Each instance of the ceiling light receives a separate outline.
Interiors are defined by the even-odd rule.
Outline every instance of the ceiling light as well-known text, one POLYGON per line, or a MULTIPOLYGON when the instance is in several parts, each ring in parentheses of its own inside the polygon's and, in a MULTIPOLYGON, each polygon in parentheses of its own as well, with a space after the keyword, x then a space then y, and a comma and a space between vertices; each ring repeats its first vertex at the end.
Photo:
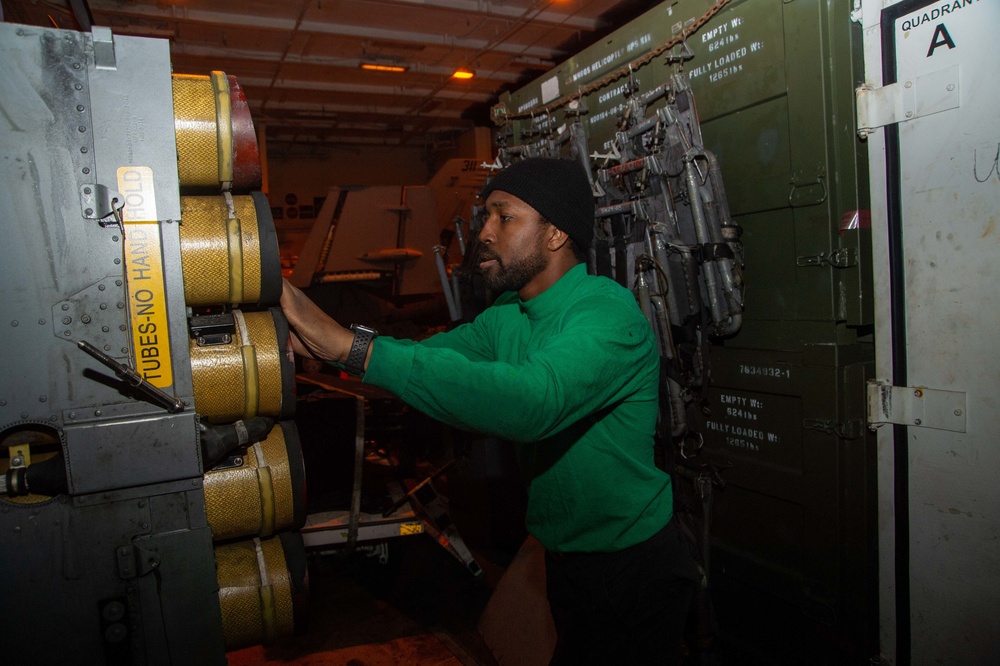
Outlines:
POLYGON ((362 69, 371 71, 390 72, 402 73, 408 71, 408 66, 394 65, 371 62, 361 62, 360 67, 362 69))
POLYGON ((458 69, 452 74, 452 78, 456 79, 465 80, 470 79, 474 77, 474 72, 470 70, 462 69, 458 69))

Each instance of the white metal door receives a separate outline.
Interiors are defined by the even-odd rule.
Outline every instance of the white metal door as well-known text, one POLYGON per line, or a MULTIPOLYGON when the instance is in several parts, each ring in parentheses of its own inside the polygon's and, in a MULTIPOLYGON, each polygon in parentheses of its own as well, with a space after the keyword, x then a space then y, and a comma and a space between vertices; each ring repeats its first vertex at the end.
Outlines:
POLYGON ((880 607, 883 657, 891 664, 1000 664, 1000 369, 1000 52, 1000 0, 910 0, 898 3, 864 0, 858 15, 865 28, 866 81, 858 96, 858 131, 868 135, 871 172, 875 283, 877 375, 882 385, 869 387, 869 419, 879 426, 880 607))

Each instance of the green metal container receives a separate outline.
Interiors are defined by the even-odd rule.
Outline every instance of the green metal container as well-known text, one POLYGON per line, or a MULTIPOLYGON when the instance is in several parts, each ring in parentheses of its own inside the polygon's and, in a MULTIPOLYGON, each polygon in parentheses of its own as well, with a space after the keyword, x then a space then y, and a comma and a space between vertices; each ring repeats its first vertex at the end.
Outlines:
MULTIPOLYGON (((736 334, 705 345, 710 369, 697 400, 701 410, 673 457, 688 456, 692 467, 717 466, 725 485, 714 489, 711 515, 711 594, 721 634, 733 637, 767 663, 862 663, 877 652, 877 587, 874 438, 866 426, 865 383, 873 370, 873 294, 866 154, 855 133, 854 88, 862 82, 861 26, 852 20, 850 0, 737 0, 720 6, 707 0, 681 0, 662 3, 522 88, 504 95, 493 109, 500 147, 538 145, 576 121, 583 127, 590 164, 594 171, 616 163, 613 148, 630 95, 641 95, 669 81, 673 72, 684 70, 693 89, 704 144, 719 160, 731 217, 743 230, 745 301, 742 326, 736 334)), ((699 508, 698 486, 677 476, 678 506, 699 508)), ((662 99, 646 109, 646 117, 667 103, 662 99)))
MULTIPOLYGON (((862 80, 860 26, 850 20, 851 3, 846 0, 807 1, 749 0, 730 3, 682 41, 679 36, 715 6, 702 0, 662 3, 517 91, 504 94, 493 110, 501 141, 513 146, 537 141, 546 129, 558 128, 578 117, 585 130, 590 156, 608 152, 630 87, 642 93, 665 83, 676 66, 685 69, 695 94, 705 144, 719 159, 732 215, 745 231, 747 295, 744 329, 734 343, 744 347, 773 348, 774 322, 791 331, 794 344, 826 343, 863 337, 873 323, 867 176, 863 147, 854 133, 854 87, 862 80), (814 338, 818 330, 806 322, 835 322, 848 326, 853 335, 822 326, 826 338, 814 338), (645 63, 648 53, 673 41, 679 44, 645 63)), ((604 164, 603 157, 592 157, 594 167, 604 164)))
POLYGON ((725 487, 715 489, 711 525, 711 583, 714 601, 724 631, 751 643, 769 632, 788 641, 770 654, 779 659, 805 654, 835 654, 846 660, 865 658, 877 649, 877 570, 874 565, 876 525, 874 475, 875 457, 874 434, 867 428, 864 399, 866 383, 872 376, 874 357, 869 345, 824 345, 793 352, 711 348, 712 383, 707 393, 703 448, 692 460, 717 466, 725 487), (766 632, 756 624, 762 621, 768 624, 766 632))

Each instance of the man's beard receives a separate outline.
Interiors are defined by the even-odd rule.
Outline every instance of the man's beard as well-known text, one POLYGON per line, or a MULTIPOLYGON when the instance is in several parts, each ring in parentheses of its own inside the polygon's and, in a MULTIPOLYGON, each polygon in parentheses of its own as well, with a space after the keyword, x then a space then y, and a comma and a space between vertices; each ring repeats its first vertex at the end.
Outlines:
POLYGON ((545 268, 545 256, 543 251, 540 249, 534 253, 520 258, 516 258, 505 264, 496 254, 489 250, 484 250, 480 255, 480 262, 495 258, 497 262, 492 268, 483 271, 483 277, 484 283, 488 289, 497 294, 509 291, 519 291, 525 286, 545 268))

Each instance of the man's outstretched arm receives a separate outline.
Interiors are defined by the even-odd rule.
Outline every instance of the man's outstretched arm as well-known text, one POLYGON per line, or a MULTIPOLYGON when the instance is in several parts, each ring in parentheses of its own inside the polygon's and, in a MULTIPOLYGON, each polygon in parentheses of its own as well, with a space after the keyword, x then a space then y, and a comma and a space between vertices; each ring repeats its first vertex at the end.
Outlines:
MULTIPOLYGON (((347 360, 354 338, 354 333, 341 325, 324 312, 299 289, 284 280, 280 304, 290 327, 290 336, 295 353, 310 358, 343 363, 347 360)), ((368 356, 364 364, 367 368, 368 356)))

